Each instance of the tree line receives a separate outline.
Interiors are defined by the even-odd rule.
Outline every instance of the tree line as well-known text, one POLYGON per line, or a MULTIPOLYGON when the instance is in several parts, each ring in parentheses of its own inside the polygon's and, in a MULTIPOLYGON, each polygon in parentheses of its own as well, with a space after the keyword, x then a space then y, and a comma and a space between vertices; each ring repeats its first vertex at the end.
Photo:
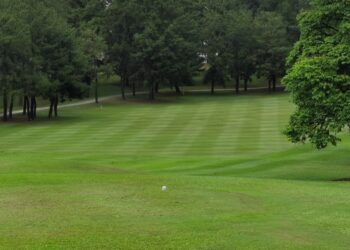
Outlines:
POLYGON ((68 99, 83 98, 93 86, 95 90, 95 98, 98 103, 98 77, 100 72, 117 74, 121 79, 120 83, 122 98, 126 99, 126 91, 129 87, 134 96, 140 86, 148 88, 149 98, 153 100, 161 87, 168 86, 174 89, 178 94, 182 94, 182 86, 191 82, 194 75, 205 67, 204 82, 211 85, 211 93, 215 94, 215 86, 235 82, 235 91, 239 93, 242 83, 246 91, 252 76, 265 77, 271 90, 275 90, 277 82, 286 72, 285 59, 293 45, 300 38, 296 18, 300 10, 308 6, 308 0, 109 0, 1 0, 0 5, 0 86, 3 104, 3 120, 12 119, 15 97, 21 98, 23 105, 23 114, 30 120, 36 119, 37 98, 48 100, 50 104, 48 115, 50 119, 58 115, 57 105, 68 99))

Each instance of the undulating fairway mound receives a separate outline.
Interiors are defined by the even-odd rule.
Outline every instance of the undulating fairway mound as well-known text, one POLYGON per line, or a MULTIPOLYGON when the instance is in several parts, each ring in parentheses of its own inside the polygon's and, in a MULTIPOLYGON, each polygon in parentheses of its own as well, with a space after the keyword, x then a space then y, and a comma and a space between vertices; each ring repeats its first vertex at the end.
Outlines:
POLYGON ((95 106, 76 107, 62 110, 60 120, 2 124, 0 131, 0 249, 347 249, 350 244, 350 183, 346 181, 350 178, 350 142, 346 137, 339 147, 318 151, 307 145, 292 146, 282 134, 284 128, 293 109, 286 94, 272 95, 256 94, 237 96, 225 94, 210 98, 205 93, 178 98, 162 96, 160 101, 152 104, 134 100, 123 103, 117 100, 95 106), (168 187, 167 191, 160 190, 163 185, 168 187))

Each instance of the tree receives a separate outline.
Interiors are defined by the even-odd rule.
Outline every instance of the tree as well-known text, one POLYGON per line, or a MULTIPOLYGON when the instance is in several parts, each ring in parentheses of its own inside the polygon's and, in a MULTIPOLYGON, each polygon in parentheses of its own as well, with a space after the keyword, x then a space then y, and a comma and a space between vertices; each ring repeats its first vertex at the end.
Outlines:
POLYGON ((121 85, 122 95, 125 100, 125 87, 130 84, 130 79, 135 85, 135 79, 138 79, 147 84, 149 88, 149 98, 154 99, 160 85, 166 83, 175 86, 179 93, 179 83, 184 76, 192 73, 199 58, 197 49, 199 42, 196 25, 196 11, 186 11, 192 7, 192 1, 186 0, 175 1, 169 0, 132 0, 130 1, 120 0, 118 1, 113 1, 108 9, 108 13, 106 21, 107 40, 109 47, 108 59, 113 65, 117 74, 121 76, 121 85))
POLYGON ((100 36, 93 26, 87 25, 81 28, 80 35, 80 47, 83 51, 86 64, 87 64, 85 76, 87 79, 90 86, 93 81, 94 84, 95 103, 98 103, 98 75, 101 70, 101 65, 103 65, 105 57, 106 45, 104 40, 102 36, 100 36))
POLYGON ((149 98, 153 100, 160 84, 163 82, 173 84, 179 94, 179 85, 186 75, 191 75, 199 66, 199 61, 198 48, 200 44, 196 19, 197 11, 187 12, 187 8, 192 8, 192 2, 187 0, 174 1, 168 0, 166 1, 153 1, 148 2, 148 9, 145 13, 145 26, 143 32, 136 35, 135 38, 137 49, 136 56, 141 63, 141 68, 145 73, 145 79, 149 86, 149 98))
POLYGON ((216 5, 215 5, 210 7, 212 9, 207 9, 204 16, 205 26, 202 31, 203 47, 203 52, 206 62, 209 66, 204 78, 204 83, 211 83, 211 94, 213 95, 215 92, 215 85, 220 84, 224 85, 225 81, 227 66, 227 61, 229 50, 226 45, 227 45, 227 37, 228 33, 227 26, 223 14, 218 13, 216 5))
POLYGON ((225 18, 227 23, 226 25, 228 30, 227 35, 225 39, 226 46, 229 50, 227 61, 229 73, 231 78, 235 80, 235 85, 236 93, 239 93, 240 87, 240 79, 243 78, 245 83, 245 91, 247 88, 247 84, 251 76, 251 75, 255 73, 255 68, 254 66, 255 60, 256 42, 254 34, 254 20, 251 12, 247 10, 243 9, 239 11, 232 11, 228 12, 225 18))
POLYGON ((248 83, 256 70, 256 61, 257 43, 255 34, 254 17, 254 12, 243 6, 238 7, 229 6, 235 2, 231 2, 226 4, 215 3, 211 3, 204 13, 205 27, 203 30, 203 44, 205 57, 212 68, 207 74, 204 80, 212 79, 212 93, 214 92, 215 78, 218 83, 224 83, 224 78, 231 78, 235 83, 235 90, 238 94, 240 90, 240 80, 244 79, 244 87, 247 91, 248 83))
POLYGON ((58 13, 57 9, 50 5, 50 1, 39 1, 29 0, 13 1, 5 0, 0 3, 0 18, 1 22, 0 29, 0 49, 1 53, 0 62, 0 66, 1 86, 3 91, 4 101, 4 120, 8 120, 8 112, 11 119, 15 95, 23 95, 23 114, 28 115, 28 120, 32 120, 36 118, 36 98, 39 96, 50 100, 50 109, 49 116, 52 117, 53 112, 57 117, 57 108, 59 100, 63 101, 66 98, 81 98, 84 94, 84 88, 81 81, 85 66, 83 54, 78 45, 75 32, 68 24, 66 18, 58 13))
POLYGON ((108 60, 113 66, 114 71, 121 77, 121 88, 122 98, 126 99, 125 89, 129 82, 131 76, 135 75, 138 63, 133 55, 136 51, 135 40, 135 34, 142 31, 143 27, 142 7, 137 0, 119 0, 113 2, 107 11, 107 15, 105 21, 105 30, 108 47, 108 60))
POLYGON ((39 3, 33 3, 30 9, 30 31, 32 40, 32 44, 31 81, 28 88, 31 94, 33 102, 35 102, 35 95, 40 95, 44 98, 50 100, 49 118, 58 115, 58 103, 66 98, 70 99, 83 97, 87 90, 82 83, 84 71, 86 67, 86 63, 83 52, 80 48, 74 31, 69 25, 66 18, 62 17, 55 8, 39 3))
MULTIPOLYGON (((161 74, 160 81, 171 85, 169 86, 174 87, 177 94, 183 94, 180 86, 184 84, 192 84, 192 76, 198 69, 202 61, 199 55, 199 49, 201 45, 200 35, 198 31, 200 28, 198 20, 199 20, 199 13, 195 5, 191 1, 181 0, 173 14, 173 18, 169 20, 170 24, 164 32, 164 35, 162 43, 163 48, 161 52, 162 57, 161 74)), ((156 90, 158 90, 158 85, 156 85, 156 90)), ((167 13, 165 16, 169 16, 167 13)))
POLYGON ((339 140, 338 134, 346 127, 350 125, 350 5, 347 0, 313 0, 310 9, 302 13, 299 18, 299 23, 301 31, 301 37, 299 42, 295 46, 289 57, 288 63, 291 67, 283 81, 292 95, 294 103, 297 105, 297 110, 291 117, 289 126, 286 131, 286 133, 293 143, 310 141, 319 149, 324 148, 330 144, 336 145, 339 140))
POLYGON ((266 77, 269 83, 269 90, 276 90, 277 79, 283 76, 285 72, 285 60, 290 50, 289 44, 287 38, 286 26, 281 15, 271 12, 260 12, 255 20, 256 32, 257 39, 259 48, 257 54, 257 67, 258 75, 266 77))
MULTIPOLYGON (((27 25, 22 17, 21 7, 23 7, 20 1, 2 1, 0 5, 0 85, 3 96, 3 120, 8 121, 9 101, 9 94, 11 97, 11 103, 13 103, 13 96, 10 92, 16 89, 16 87, 19 83, 20 77, 23 72, 22 69, 22 65, 28 60, 30 39, 27 25)), ((10 118, 12 115, 12 110, 10 105, 10 118)))
POLYGON ((95 102, 98 103, 98 75, 104 71, 105 57, 107 48, 102 31, 103 21, 106 12, 108 1, 94 0, 77 1, 73 0, 67 0, 66 6, 70 10, 67 16, 68 23, 72 25, 79 41, 79 48, 82 50, 84 57, 86 69, 84 80, 90 86, 94 86, 95 102))
POLYGON ((225 83, 225 77, 224 73, 220 70, 221 69, 216 67, 218 66, 212 65, 214 66, 210 66, 210 67, 206 72, 204 79, 204 83, 208 84, 209 82, 211 85, 211 94, 214 95, 215 93, 215 85, 218 84, 224 85, 225 83))

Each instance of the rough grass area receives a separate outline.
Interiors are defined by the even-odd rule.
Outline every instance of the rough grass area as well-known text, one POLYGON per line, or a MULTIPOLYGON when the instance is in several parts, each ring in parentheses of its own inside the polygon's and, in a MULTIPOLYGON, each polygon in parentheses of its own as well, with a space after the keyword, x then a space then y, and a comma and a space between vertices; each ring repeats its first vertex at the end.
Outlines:
POLYGON ((214 97, 201 94, 181 97, 163 95, 156 103, 145 102, 141 99, 132 99, 125 103, 117 99, 108 103, 61 110, 61 117, 55 121, 40 120, 32 123, 18 121, 0 125, 0 249, 239 249, 347 249, 350 244, 350 183, 346 180, 350 179, 350 142, 346 137, 339 147, 318 151, 307 145, 292 146, 281 133, 293 109, 287 95, 254 94, 237 96, 225 93, 214 97), (169 186, 167 192, 160 191, 163 185, 169 186))

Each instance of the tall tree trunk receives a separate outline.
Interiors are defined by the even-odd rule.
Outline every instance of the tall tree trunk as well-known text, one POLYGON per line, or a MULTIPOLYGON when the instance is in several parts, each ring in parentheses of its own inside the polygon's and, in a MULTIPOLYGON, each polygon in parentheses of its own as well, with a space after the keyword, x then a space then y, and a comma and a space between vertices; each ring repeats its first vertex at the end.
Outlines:
POLYGON ((33 102, 33 119, 36 119, 37 115, 37 103, 35 95, 32 100, 33 102))
POLYGON ((211 94, 214 95, 215 93, 215 82, 213 79, 211 82, 211 94))
POLYGON ((132 93, 135 98, 136 95, 136 85, 135 81, 133 81, 132 86, 132 93))
POLYGON ((178 83, 175 83, 175 89, 177 94, 182 95, 183 95, 183 93, 180 88, 178 83))
POLYGON ((29 114, 30 120, 34 120, 34 106, 33 97, 31 97, 30 102, 30 110, 29 114))
POLYGON ((249 82, 248 78, 245 78, 244 81, 244 91, 247 92, 248 88, 248 80, 249 82))
POLYGON ((35 96, 31 96, 30 103, 30 110, 28 118, 31 120, 34 120, 36 117, 36 98, 35 96))
POLYGON ((269 92, 271 92, 272 86, 272 81, 273 80, 269 79, 268 84, 268 88, 269 92))
POLYGON ((22 115, 26 115, 27 111, 27 96, 24 96, 23 99, 23 110, 22 115))
POLYGON ((273 75, 272 79, 273 89, 274 93, 276 90, 276 85, 277 79, 275 75, 273 75))
POLYGON ((3 121, 8 121, 8 102, 7 98, 8 98, 7 94, 7 90, 5 87, 3 90, 3 121))
POLYGON ((58 115, 58 100, 59 100, 58 96, 55 97, 54 106, 54 115, 57 119, 58 115))
POLYGON ((158 81, 155 85, 155 93, 158 94, 159 92, 159 83, 158 81))
POLYGON ((15 95, 13 94, 12 93, 11 97, 9 111, 9 119, 12 119, 13 117, 13 110, 15 95))
POLYGON ((99 102, 99 98, 98 93, 99 95, 98 90, 98 77, 96 74, 95 83, 95 103, 98 104, 99 102))
POLYGON ((50 120, 52 117, 53 111, 55 100, 54 98, 50 98, 50 105, 48 117, 50 120))
POLYGON ((121 89, 122 99, 125 100, 126 100, 125 89, 125 83, 126 79, 127 78, 123 77, 121 79, 121 89))
POLYGON ((155 85, 153 79, 152 79, 149 84, 150 86, 149 98, 150 100, 154 100, 155 98, 155 85))
POLYGON ((236 76, 236 83, 235 90, 236 88, 236 92, 238 95, 240 91, 239 87, 240 89, 240 80, 239 76, 236 76))
POLYGON ((31 118, 30 113, 30 100, 28 96, 26 99, 27 104, 26 105, 26 113, 28 121, 30 121, 31 118))

